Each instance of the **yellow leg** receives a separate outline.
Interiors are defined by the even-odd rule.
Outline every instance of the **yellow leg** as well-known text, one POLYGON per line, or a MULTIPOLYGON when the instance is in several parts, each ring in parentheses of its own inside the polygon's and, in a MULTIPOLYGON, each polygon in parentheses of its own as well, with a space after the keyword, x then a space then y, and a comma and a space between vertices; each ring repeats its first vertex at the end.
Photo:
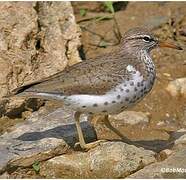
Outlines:
POLYGON ((126 137, 118 130, 114 127, 112 126, 109 120, 108 115, 104 115, 106 116, 104 117, 103 121, 107 128, 108 128, 120 137, 122 140, 123 141, 128 144, 137 146, 138 147, 143 147, 148 149, 150 147, 136 142, 134 142, 132 141, 126 137))
POLYGON ((80 146, 83 148, 85 145, 86 144, 84 138, 82 130, 80 124, 80 117, 81 113, 79 112, 75 112, 75 115, 74 116, 77 130, 79 139, 80 146))
POLYGON ((133 144, 132 141, 125 137, 121 132, 111 125, 110 120, 109 122, 108 114, 107 116, 106 114, 103 120, 103 121, 107 128, 114 132, 116 134, 125 142, 129 144, 133 144))
POLYGON ((81 113, 79 112, 75 112, 75 115, 74 116, 77 130, 79 139, 79 143, 78 142, 75 146, 77 145, 80 144, 81 148, 87 151, 88 150, 97 146, 100 145, 101 142, 105 142, 105 140, 100 140, 90 143, 86 144, 84 138, 82 130, 80 124, 80 117, 81 113))
MULTIPOLYGON (((123 135, 119 130, 112 126, 109 120, 108 115, 104 115, 104 118, 102 115, 101 120, 106 126, 106 127, 112 131, 121 138, 122 141, 128 144, 137 146, 138 147, 143 147, 149 149, 149 147, 143 144, 142 144, 132 141, 123 135)), ((95 142, 87 144, 86 143, 86 147, 91 146, 89 147, 94 147, 100 143, 100 142, 104 142, 109 140, 100 140, 95 142)), ((94 116, 89 116, 89 120, 91 121, 93 117, 94 116)), ((96 121, 99 120, 99 116, 98 119, 93 120, 95 121, 94 123, 98 122, 96 121)))

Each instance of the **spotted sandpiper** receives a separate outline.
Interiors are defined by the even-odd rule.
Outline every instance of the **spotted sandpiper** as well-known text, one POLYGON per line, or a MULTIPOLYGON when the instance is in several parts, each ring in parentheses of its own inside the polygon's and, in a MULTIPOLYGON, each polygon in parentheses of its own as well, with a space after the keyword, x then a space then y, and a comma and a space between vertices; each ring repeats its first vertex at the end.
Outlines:
POLYGON ((117 50, 111 53, 103 55, 91 60, 84 61, 67 68, 63 71, 49 77, 18 88, 12 91, 13 95, 36 98, 40 98, 44 99, 62 101, 64 105, 65 105, 76 111, 74 116, 76 124, 79 139, 79 143, 82 149, 89 149, 97 144, 99 141, 87 144, 85 143, 80 123, 80 116, 82 113, 99 114, 104 114, 106 119, 108 120, 108 114, 117 114, 140 101, 148 92, 152 89, 156 75, 154 64, 150 56, 150 52, 153 48, 160 47, 167 47, 180 50, 183 48, 169 43, 160 42, 147 28, 134 28, 125 33, 117 50))

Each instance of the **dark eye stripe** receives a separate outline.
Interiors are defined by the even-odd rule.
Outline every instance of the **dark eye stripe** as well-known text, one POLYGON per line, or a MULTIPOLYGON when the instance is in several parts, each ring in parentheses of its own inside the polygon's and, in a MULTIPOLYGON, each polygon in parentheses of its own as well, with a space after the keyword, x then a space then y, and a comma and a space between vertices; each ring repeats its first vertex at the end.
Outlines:
POLYGON ((138 36, 134 37, 128 38, 128 40, 137 39, 142 39, 149 42, 154 41, 155 41, 152 37, 148 36, 138 36), (145 40, 145 38, 146 38, 146 39, 145 40))

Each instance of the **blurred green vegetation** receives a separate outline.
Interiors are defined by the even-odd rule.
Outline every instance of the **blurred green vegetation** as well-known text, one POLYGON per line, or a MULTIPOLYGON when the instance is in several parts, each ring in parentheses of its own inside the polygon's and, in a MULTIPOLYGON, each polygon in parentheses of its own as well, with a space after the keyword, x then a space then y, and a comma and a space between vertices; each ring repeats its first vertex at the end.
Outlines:
POLYGON ((36 173, 37 175, 39 173, 40 169, 40 162, 39 161, 35 161, 32 166, 34 170, 36 173))

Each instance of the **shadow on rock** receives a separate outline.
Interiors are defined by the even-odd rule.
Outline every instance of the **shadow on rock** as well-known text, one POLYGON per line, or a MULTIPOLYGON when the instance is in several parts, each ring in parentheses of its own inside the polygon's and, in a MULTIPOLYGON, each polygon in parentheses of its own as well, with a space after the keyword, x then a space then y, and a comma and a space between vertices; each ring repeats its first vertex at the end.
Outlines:
MULTIPOLYGON (((68 125, 63 125, 50 129, 40 132, 28 132, 23 134, 17 138, 16 137, 17 140, 26 141, 37 141, 46 138, 52 138, 63 139, 70 147, 74 147, 75 143, 79 142, 78 141, 77 133, 75 124, 66 124, 68 125)), ((183 132, 177 132, 175 138, 175 133, 170 133, 170 139, 168 140, 146 140, 134 141, 130 140, 127 138, 121 140, 119 139, 114 139, 110 140, 109 137, 105 138, 109 141, 122 141, 131 145, 135 145, 137 147, 141 147, 145 149, 150 150, 157 152, 159 152, 164 149, 169 149, 173 147, 174 145, 174 140, 180 137, 185 133, 183 132)), ((85 137, 85 141, 88 143, 92 142, 98 139, 97 138, 97 137, 95 129, 91 126, 89 122, 85 121, 81 122, 82 130, 83 128, 83 133, 85 137)))
POLYGON ((133 141, 134 145, 136 145, 138 147, 143 147, 143 148, 157 152, 159 152, 165 149, 172 149, 175 144, 176 139, 178 139, 184 135, 185 133, 186 132, 181 132, 175 131, 177 132, 168 132, 170 136, 171 137, 167 140, 160 140, 144 141, 133 141))
MULTIPOLYGON (((16 138, 17 140, 26 141, 37 141, 46 138, 52 138, 63 139, 69 146, 74 147, 75 143, 78 142, 77 133, 75 124, 66 124, 68 125, 63 125, 50 129, 40 132, 28 132, 23 134, 17 138, 16 138)), ((83 130, 83 133, 85 137, 85 141, 88 143, 96 140, 97 138, 96 133, 94 129, 90 124, 89 122, 81 122, 81 126, 83 130)))

